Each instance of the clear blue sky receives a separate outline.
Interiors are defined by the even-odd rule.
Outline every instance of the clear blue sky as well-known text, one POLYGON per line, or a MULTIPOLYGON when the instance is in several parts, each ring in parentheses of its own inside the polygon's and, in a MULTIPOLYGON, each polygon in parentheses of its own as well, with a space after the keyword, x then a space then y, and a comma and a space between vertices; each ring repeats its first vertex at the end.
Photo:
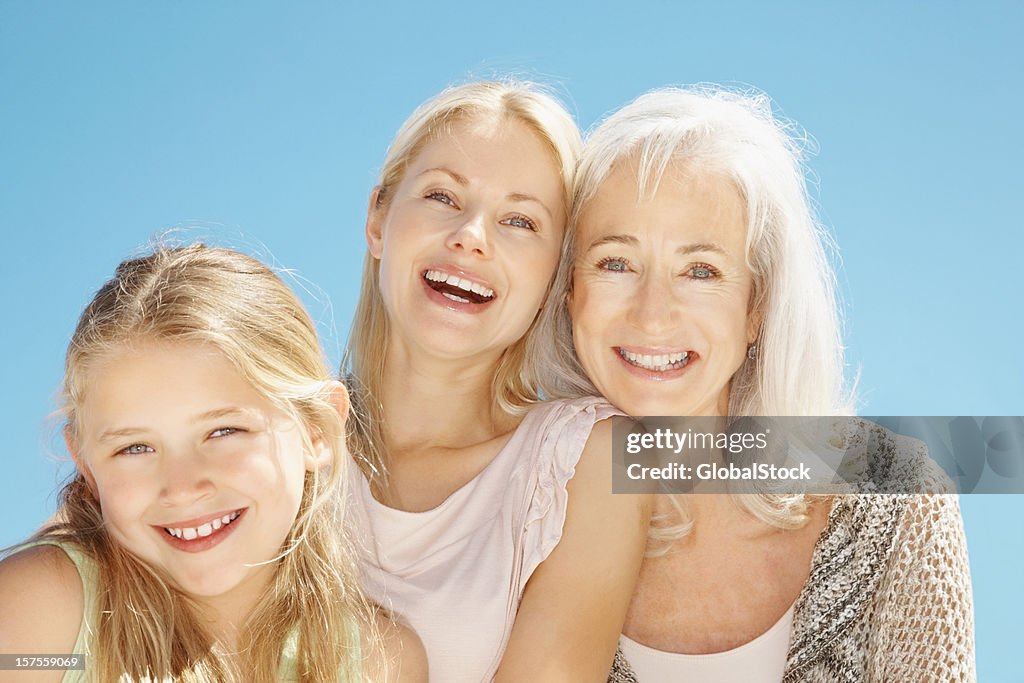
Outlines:
MULTIPOLYGON (((295 270, 307 281, 306 299, 320 322, 329 354, 337 362, 356 296, 366 200, 390 137, 416 104, 452 82, 510 72, 554 83, 584 126, 652 86, 708 81, 760 87, 814 136, 819 152, 812 162, 820 211, 839 244, 851 376, 858 374, 864 414, 1024 414, 1024 362, 1021 358, 1024 233, 1017 209, 1021 188, 1024 2, 726 2, 554 3, 438 3, 240 2, 37 2, 6 0, 0 5, 0 221, 6 254, 1 282, 7 320, 0 344, 7 474, 0 486, 0 546, 22 539, 53 510, 59 448, 45 429, 66 343, 82 305, 122 259, 162 229, 177 227, 240 246, 295 270)), ((972 554, 981 680, 1020 681, 1013 658, 1024 606, 1018 569, 1024 562, 1024 499, 967 495, 962 502, 972 554)))

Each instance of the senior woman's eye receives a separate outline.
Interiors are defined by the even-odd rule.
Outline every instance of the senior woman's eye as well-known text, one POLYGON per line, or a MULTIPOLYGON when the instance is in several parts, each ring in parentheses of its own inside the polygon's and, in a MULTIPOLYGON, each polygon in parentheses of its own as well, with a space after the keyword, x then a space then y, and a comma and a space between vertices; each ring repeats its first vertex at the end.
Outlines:
POLYGON ((603 270, 611 272, 628 272, 630 269, 628 260, 618 257, 604 257, 596 265, 599 270, 603 270))
POLYGON ((688 269, 686 273, 688 276, 698 280, 707 280, 715 278, 719 274, 718 271, 711 266, 706 264, 695 264, 688 269))

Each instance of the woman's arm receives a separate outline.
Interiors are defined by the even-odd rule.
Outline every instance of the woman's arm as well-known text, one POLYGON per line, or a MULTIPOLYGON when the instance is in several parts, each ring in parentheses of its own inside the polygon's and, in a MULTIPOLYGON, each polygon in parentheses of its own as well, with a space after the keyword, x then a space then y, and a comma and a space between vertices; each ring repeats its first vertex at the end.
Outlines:
POLYGON ((911 680, 925 682, 972 682, 976 680, 972 597, 967 551, 958 501, 955 495, 915 495, 906 504, 886 582, 878 588, 868 680, 911 680))
POLYGON ((611 419, 596 424, 577 464, 574 476, 568 484, 568 507, 561 541, 530 578, 495 681, 565 682, 606 681, 642 561, 651 511, 651 500, 647 496, 612 494, 611 419))
MULTIPOLYGON (((41 545, 17 553, 0 561, 0 635, 0 654, 45 655, 85 654, 72 652, 81 626, 84 606, 83 588, 77 570, 70 558, 57 546, 41 545)), ((16 680, 39 683, 62 680, 65 671, 23 671, 18 672, 16 680)))

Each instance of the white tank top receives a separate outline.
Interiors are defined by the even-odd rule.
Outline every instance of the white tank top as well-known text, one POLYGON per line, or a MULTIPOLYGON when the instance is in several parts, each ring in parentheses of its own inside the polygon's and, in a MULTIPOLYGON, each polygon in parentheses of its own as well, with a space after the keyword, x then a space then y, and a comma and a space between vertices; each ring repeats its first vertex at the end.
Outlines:
POLYGON ((620 641, 621 650, 641 683, 655 683, 674 681, 714 681, 718 683, 781 683, 785 669, 795 604, 767 631, 751 641, 733 649, 718 653, 694 655, 665 652, 648 647, 622 635, 620 641))

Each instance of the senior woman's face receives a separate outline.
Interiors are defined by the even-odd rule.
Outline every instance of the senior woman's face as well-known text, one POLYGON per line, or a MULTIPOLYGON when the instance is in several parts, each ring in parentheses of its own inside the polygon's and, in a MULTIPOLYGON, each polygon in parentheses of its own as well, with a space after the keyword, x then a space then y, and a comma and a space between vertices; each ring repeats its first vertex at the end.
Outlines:
POLYGON ((747 346, 756 337, 756 326, 748 315, 753 277, 745 262, 745 203, 733 183, 718 174, 689 172, 686 167, 669 166, 653 198, 639 198, 635 162, 620 162, 584 209, 578 228, 573 292, 569 300, 575 346, 582 364, 599 391, 619 408, 632 415, 727 415, 730 379, 746 358, 747 346))

